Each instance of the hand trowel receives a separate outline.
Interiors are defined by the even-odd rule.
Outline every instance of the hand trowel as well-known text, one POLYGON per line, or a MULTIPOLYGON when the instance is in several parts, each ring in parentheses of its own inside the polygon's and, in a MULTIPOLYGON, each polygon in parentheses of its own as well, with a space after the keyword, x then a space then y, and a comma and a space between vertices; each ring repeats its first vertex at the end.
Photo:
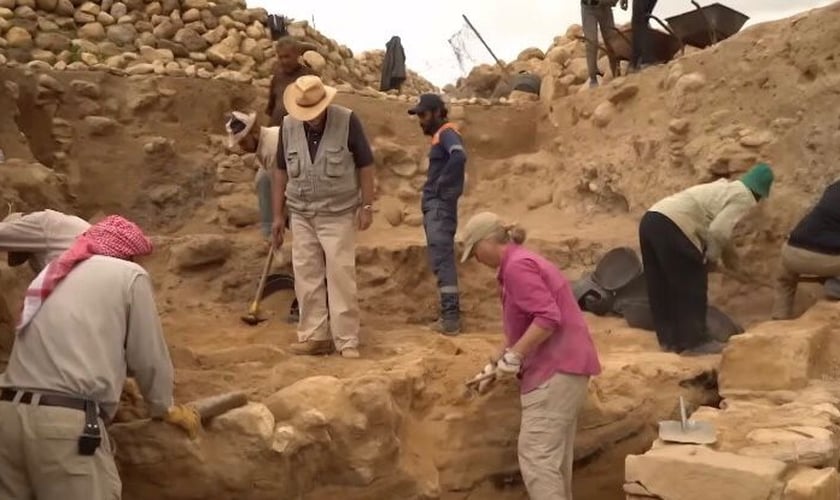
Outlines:
POLYGON ((679 399, 680 405, 680 415, 681 419, 678 421, 659 421, 659 438, 665 441, 670 442, 692 444, 711 444, 716 442, 716 430, 712 423, 691 420, 687 418, 684 399, 681 395, 679 399))

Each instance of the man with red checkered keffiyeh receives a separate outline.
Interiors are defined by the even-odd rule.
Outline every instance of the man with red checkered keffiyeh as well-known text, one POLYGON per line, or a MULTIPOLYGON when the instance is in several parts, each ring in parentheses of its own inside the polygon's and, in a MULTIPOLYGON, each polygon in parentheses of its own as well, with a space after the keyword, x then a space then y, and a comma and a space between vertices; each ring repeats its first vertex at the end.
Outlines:
MULTIPOLYGON (((186 407, 173 405, 173 369, 163 334, 148 273, 132 259, 151 253, 152 244, 139 227, 120 216, 110 216, 91 227, 75 240, 71 247, 52 261, 40 272, 27 291, 24 310, 7 368, 0 376, 0 450, 0 498, 53 498, 94 500, 120 498, 121 486, 105 425, 115 415, 127 374, 135 378, 152 417, 173 421, 169 415, 186 407)), ((190 425, 199 426, 197 415, 190 425)))

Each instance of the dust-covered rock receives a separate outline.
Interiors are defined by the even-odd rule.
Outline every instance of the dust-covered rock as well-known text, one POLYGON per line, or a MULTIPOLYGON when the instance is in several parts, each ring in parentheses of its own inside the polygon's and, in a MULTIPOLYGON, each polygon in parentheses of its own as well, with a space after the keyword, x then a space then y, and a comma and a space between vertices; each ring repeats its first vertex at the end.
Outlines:
POLYGON ((610 101, 605 101, 598 105, 595 109, 592 115, 592 123, 596 126, 602 128, 607 126, 611 122, 615 115, 616 111, 615 107, 610 101))
POLYGON ((112 134, 118 126, 118 123, 112 118, 101 116, 88 116, 83 119, 91 136, 104 136, 112 134))
POLYGON ((213 234, 200 234, 185 237, 173 244, 170 250, 169 265, 170 269, 179 270, 188 270, 205 266, 216 265, 221 265, 228 259, 232 250, 232 243, 227 237, 213 234))

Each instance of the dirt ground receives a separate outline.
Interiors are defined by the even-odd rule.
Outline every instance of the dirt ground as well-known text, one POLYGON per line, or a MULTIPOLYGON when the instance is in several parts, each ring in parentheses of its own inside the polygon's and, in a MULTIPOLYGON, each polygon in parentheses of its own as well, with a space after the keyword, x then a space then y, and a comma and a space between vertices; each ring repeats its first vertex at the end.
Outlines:
MULTIPOLYGON (((471 262, 459 267, 466 332, 455 340, 438 337, 424 326, 435 318, 435 285, 427 267, 418 206, 426 141, 401 102, 342 94, 337 101, 357 111, 377 150, 378 211, 372 229, 360 235, 357 255, 362 319, 362 360, 292 357, 285 348, 296 339, 295 328, 284 321, 292 293, 277 293, 261 305, 267 321, 251 328, 239 322, 253 293, 266 249, 257 232, 252 157, 231 157, 223 148, 223 115, 231 109, 263 109, 265 89, 221 81, 162 77, 122 78, 95 72, 51 74, 64 91, 47 93, 39 76, 0 67, 0 119, 0 145, 10 160, 0 167, 0 196, 22 211, 47 207, 71 210, 89 218, 113 211, 131 216, 154 233, 158 250, 147 266, 155 281, 158 303, 176 371, 176 400, 187 401, 231 390, 246 390, 251 401, 266 403, 278 428, 303 429, 299 416, 314 408, 326 415, 326 437, 309 428, 298 453, 270 452, 248 441, 231 444, 233 434, 210 430, 195 444, 127 414, 114 427, 126 498, 307 498, 435 498, 469 500, 526 498, 516 467, 517 400, 514 388, 504 387, 478 402, 462 399, 462 383, 480 369, 501 340, 498 298, 493 271, 471 262), (213 258, 203 260, 182 248, 214 237, 213 258), (104 135, 83 117, 100 114, 115 122, 104 135), (318 394, 337 384, 349 395, 350 404, 318 394), (177 255, 188 255, 189 265, 179 264, 177 255), (53 170, 38 169, 35 159, 53 170)), ((528 245, 547 255, 572 279, 591 266, 604 251, 618 245, 636 246, 636 223, 647 206, 669 193, 718 176, 736 176, 757 160, 770 161, 778 179, 766 207, 739 226, 738 243, 746 270, 770 280, 785 233, 838 173, 838 80, 840 3, 805 17, 757 26, 717 46, 602 87, 541 103, 491 106, 459 105, 452 115, 462 126, 469 154, 467 193, 461 204, 461 221, 480 210, 494 210, 529 229, 528 245)), ((678 394, 688 395, 693 404, 716 404, 715 356, 690 359, 659 353, 652 333, 630 329, 620 319, 587 316, 606 371, 592 382, 590 398, 579 423, 576 497, 585 500, 622 499, 623 456, 649 448, 657 421, 673 415, 678 394)), ((711 300, 747 327, 768 319, 772 291, 712 278, 711 300)), ((8 352, 9 328, 29 271, 1 268, 0 352, 8 352)), ((819 288, 802 286, 797 307, 802 312, 819 298, 819 288)), ((288 248, 274 268, 288 268, 288 248)))

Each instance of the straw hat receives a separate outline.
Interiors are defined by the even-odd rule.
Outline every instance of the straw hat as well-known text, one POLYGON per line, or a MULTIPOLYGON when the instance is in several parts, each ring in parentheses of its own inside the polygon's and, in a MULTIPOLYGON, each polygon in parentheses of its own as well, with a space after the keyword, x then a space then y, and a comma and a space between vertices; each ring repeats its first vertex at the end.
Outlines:
POLYGON ((300 121, 310 121, 321 115, 332 102, 337 92, 336 88, 324 85, 319 76, 306 75, 299 78, 284 90, 283 100, 285 108, 292 117, 300 121))

